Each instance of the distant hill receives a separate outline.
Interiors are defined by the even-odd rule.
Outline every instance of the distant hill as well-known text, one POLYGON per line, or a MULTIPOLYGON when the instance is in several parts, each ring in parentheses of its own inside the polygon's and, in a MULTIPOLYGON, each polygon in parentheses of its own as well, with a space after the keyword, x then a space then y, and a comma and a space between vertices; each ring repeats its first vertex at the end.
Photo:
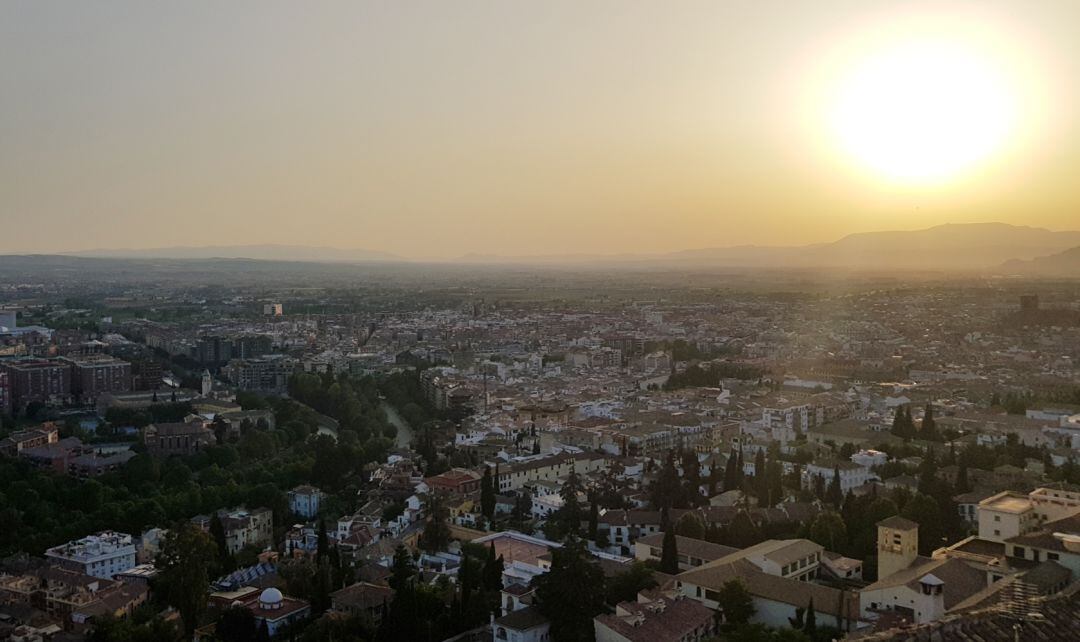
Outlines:
POLYGON ((1059 253, 1027 260, 1014 259, 1007 261, 1000 266, 999 271, 1006 274, 1017 274, 1029 276, 1060 277, 1080 277, 1080 247, 1075 247, 1059 253))
POLYGON ((237 258, 280 261, 330 262, 376 261, 401 261, 401 257, 389 253, 362 249, 346 249, 327 247, 264 244, 260 245, 226 246, 185 246, 139 249, 103 249, 64 253, 71 256, 106 258, 204 259, 219 258, 237 258))
POLYGON ((655 265, 733 267, 832 268, 872 270, 977 270, 992 269, 1011 259, 1030 259, 1051 254, 1080 245, 1080 231, 1057 231, 998 223, 948 224, 915 231, 887 231, 852 234, 833 242, 802 246, 741 246, 693 249, 663 254, 636 255, 554 255, 524 257, 511 257, 490 255, 461 257, 458 261, 492 263, 579 263, 648 266, 655 265))

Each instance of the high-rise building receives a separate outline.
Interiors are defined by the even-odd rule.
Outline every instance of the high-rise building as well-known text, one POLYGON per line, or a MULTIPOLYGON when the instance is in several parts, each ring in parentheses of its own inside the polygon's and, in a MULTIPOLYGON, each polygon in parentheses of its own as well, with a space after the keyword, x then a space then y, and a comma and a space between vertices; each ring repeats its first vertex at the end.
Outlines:
POLYGON ((72 367, 70 363, 57 359, 19 359, 4 362, 2 367, 8 374, 11 393, 11 405, 14 411, 21 411, 30 403, 59 404, 67 403, 71 400, 72 390, 72 367))
POLYGON ((72 357, 64 359, 72 365, 72 391, 81 401, 94 403, 99 395, 106 393, 127 392, 131 390, 131 364, 125 361, 104 355, 95 355, 91 356, 72 357))
POLYGON ((0 417, 12 414, 11 390, 10 385, 10 379, 8 373, 0 367, 0 417))

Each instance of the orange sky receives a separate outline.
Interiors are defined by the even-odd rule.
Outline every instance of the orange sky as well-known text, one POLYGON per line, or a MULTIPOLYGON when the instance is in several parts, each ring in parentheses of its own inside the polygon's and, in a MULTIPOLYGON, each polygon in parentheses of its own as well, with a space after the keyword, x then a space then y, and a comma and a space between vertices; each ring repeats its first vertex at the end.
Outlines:
POLYGON ((282 243, 377 249, 416 258, 444 258, 472 252, 502 254, 651 252, 739 244, 798 244, 829 240, 856 231, 920 228, 947 222, 997 221, 1062 229, 1079 229, 1080 131, 1070 113, 1080 94, 1080 4, 1073 2, 704 2, 610 2, 288 2, 97 3, 3 2, 0 16, 0 252, 36 252, 104 248, 282 243), (823 68, 844 46, 899 23, 897 6, 923 19, 980 28, 1035 84, 1015 88, 1026 135, 1007 151, 955 179, 931 185, 898 185, 844 163, 833 149, 811 98, 823 68))

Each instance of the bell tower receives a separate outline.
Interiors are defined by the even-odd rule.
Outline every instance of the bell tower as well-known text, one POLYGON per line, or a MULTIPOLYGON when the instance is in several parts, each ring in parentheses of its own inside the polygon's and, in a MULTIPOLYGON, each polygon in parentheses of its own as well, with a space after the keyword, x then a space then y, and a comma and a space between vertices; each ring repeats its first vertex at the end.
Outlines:
POLYGON ((916 560, 918 553, 918 523, 898 516, 894 516, 878 522, 877 529, 878 580, 883 579, 897 572, 908 568, 916 560))

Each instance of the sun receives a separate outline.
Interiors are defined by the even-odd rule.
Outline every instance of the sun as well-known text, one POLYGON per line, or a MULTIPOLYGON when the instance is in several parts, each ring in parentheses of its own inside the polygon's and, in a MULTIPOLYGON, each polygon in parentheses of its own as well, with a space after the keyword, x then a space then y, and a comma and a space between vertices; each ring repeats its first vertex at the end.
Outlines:
POLYGON ((830 132, 837 146, 850 161, 889 180, 905 183, 934 183, 948 180, 987 161, 1007 144, 1017 125, 1017 100, 1005 74, 994 66, 993 58, 964 43, 929 39, 890 43, 880 50, 868 52, 852 63, 837 79, 828 115, 830 132))

